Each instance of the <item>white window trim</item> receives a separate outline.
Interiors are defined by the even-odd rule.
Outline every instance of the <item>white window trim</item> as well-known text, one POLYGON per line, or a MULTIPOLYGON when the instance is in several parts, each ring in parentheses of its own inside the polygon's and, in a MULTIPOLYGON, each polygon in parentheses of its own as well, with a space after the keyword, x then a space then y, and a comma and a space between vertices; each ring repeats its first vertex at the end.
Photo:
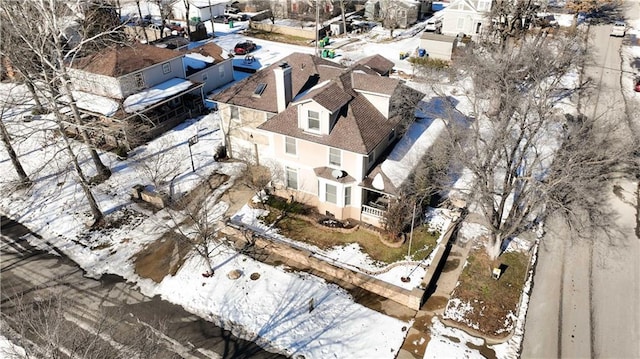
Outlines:
POLYGON ((314 133, 320 133, 322 129, 321 113, 322 112, 313 110, 307 109, 306 110, 306 117, 305 115, 306 120, 305 127, 307 131, 314 133), (310 121, 311 117, 309 116, 309 112, 313 112, 317 113, 318 128, 316 129, 310 127, 310 121))
POLYGON ((166 62, 162 64, 162 68, 163 74, 167 74, 171 73, 171 64, 170 62, 166 62))
POLYGON ((285 187, 289 189, 299 190, 300 186, 299 179, 299 172, 297 168, 293 167, 285 166, 285 187), (294 172, 296 177, 295 181, 296 187, 290 187, 289 184, 289 172, 294 172))
POLYGON ((340 167, 342 166, 343 158, 343 152, 342 150, 337 148, 329 147, 328 154, 328 160, 329 166, 336 167, 340 167), (339 163, 337 164, 332 163, 331 160, 331 151, 334 150, 338 151, 339 157, 339 163))
POLYGON ((297 157, 297 144, 298 142, 296 138, 295 137, 285 136, 284 141, 284 153, 287 155, 297 157), (293 140, 294 149, 294 153, 291 153, 287 151, 287 140, 289 139, 293 140))
POLYGON ((338 206, 340 205, 339 200, 339 194, 342 194, 343 191, 339 191, 341 186, 329 182, 325 182, 324 189, 324 198, 325 202, 333 204, 338 206), (334 195, 334 200, 333 202, 328 199, 328 187, 331 186, 336 189, 335 190, 334 195))

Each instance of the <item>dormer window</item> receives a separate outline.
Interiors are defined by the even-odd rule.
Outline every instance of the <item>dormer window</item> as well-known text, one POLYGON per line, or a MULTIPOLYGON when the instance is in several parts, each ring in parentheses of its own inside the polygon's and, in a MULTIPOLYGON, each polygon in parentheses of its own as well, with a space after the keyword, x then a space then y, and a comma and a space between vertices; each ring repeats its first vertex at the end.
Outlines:
POLYGON ((308 125, 308 129, 311 131, 320 131, 320 117, 319 112, 310 110, 307 111, 308 125))

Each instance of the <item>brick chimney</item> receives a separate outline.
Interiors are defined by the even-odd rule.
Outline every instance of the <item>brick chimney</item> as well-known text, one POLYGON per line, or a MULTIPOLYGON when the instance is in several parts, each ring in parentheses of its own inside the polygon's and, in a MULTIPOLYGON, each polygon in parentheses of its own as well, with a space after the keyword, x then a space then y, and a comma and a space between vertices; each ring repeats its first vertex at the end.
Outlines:
POLYGON ((292 78, 291 67, 285 62, 284 62, 274 69, 275 78, 276 82, 276 91, 277 109, 278 113, 283 112, 291 101, 292 97, 292 78))

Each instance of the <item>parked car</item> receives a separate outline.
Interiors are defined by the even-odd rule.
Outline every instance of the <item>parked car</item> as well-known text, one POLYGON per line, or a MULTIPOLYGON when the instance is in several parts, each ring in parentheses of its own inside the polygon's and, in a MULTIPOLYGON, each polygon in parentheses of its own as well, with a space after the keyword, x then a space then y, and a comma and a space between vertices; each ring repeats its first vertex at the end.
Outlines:
POLYGON ((427 32, 431 32, 440 33, 442 28, 442 20, 439 18, 432 17, 426 21, 425 30, 427 32))
POLYGON ((246 41, 242 42, 236 44, 234 48, 234 53, 237 55, 245 55, 257 49, 256 44, 249 40, 246 41))
POLYGON ((634 85, 634 91, 636 92, 640 92, 640 78, 637 78, 634 85))
POLYGON ((218 15, 213 17, 213 22, 216 23, 224 23, 224 24, 228 23, 228 17, 224 15, 218 15))
POLYGON ((626 30, 626 25, 624 22, 620 21, 616 21, 613 25, 610 35, 610 36, 623 37, 625 36, 626 30))

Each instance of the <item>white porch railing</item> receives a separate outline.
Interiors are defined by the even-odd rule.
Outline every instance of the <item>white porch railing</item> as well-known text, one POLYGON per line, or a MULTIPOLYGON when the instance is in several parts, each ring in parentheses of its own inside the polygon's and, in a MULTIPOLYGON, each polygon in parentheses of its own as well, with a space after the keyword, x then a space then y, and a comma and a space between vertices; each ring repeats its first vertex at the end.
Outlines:
POLYGON ((384 216, 385 211, 380 209, 365 205, 362 205, 362 213, 378 217, 380 217, 380 218, 384 216))

